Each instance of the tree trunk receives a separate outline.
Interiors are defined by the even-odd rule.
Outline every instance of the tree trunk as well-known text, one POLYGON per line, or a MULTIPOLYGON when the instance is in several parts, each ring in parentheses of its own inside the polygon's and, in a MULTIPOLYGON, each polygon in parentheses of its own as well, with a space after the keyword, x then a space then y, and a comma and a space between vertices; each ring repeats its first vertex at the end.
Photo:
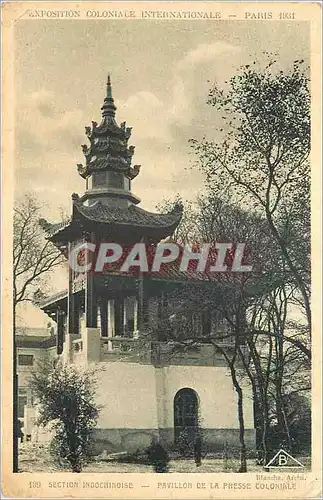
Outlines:
POLYGON ((282 389, 284 370, 284 360, 283 339, 282 335, 276 339, 276 365, 275 378, 276 414, 278 426, 278 430, 282 446, 290 450, 291 446, 291 441, 288 424, 286 418, 284 407, 283 391, 282 389))
POLYGON ((282 411, 284 422, 286 435, 287 437, 288 448, 291 452, 292 450, 292 440, 291 438, 289 424, 287 416, 285 410, 284 406, 282 409, 282 411))
POLYGON ((237 379, 234 363, 230 363, 230 368, 233 384, 237 393, 238 397, 238 410, 239 430, 240 452, 240 467, 238 472, 241 473, 247 472, 247 452, 244 435, 245 435, 244 419, 243 406, 243 393, 240 385, 237 379))
POLYGON ((243 405, 243 396, 241 388, 239 385, 234 385, 238 395, 238 407, 239 429, 240 451, 240 467, 238 472, 242 473, 247 471, 246 448, 244 436, 245 432, 244 424, 243 405))
POLYGON ((285 412, 283 398, 280 383, 278 383, 276 387, 276 414, 278 426, 278 431, 281 438, 281 445, 285 447, 289 450, 291 449, 291 440, 288 423, 285 412))
POLYGON ((267 401, 263 401, 263 429, 262 440, 263 460, 263 465, 267 464, 269 460, 269 451, 267 446, 268 432, 269 428, 268 413, 268 408, 267 401))
MULTIPOLYGON (((263 374, 255 344, 250 337, 248 341, 249 352, 254 365, 255 373, 252 373, 245 361, 243 357, 242 357, 245 370, 252 384, 254 401, 257 410, 256 414, 258 429, 260 428, 260 433, 261 459, 265 465, 268 461, 268 449, 267 445, 269 425, 268 416, 268 397, 267 393, 268 383, 268 377, 265 379, 263 374)), ((269 351, 269 355, 271 358, 271 348, 269 351)), ((257 439, 257 448, 259 443, 257 439)))

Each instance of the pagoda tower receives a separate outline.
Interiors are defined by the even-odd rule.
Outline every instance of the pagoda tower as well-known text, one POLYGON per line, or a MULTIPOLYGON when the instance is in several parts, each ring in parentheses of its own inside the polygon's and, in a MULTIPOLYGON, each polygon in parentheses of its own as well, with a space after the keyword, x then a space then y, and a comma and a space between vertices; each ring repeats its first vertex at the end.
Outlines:
MULTIPOLYGON (((154 273, 121 273, 111 268, 99 273, 74 271, 69 265, 68 289, 41 300, 40 308, 57 323, 57 353, 65 362, 73 364, 97 364, 105 368, 100 372, 97 397, 101 408, 96 436, 97 451, 107 450, 114 451, 135 450, 149 445, 152 436, 158 435, 166 445, 173 446, 186 431, 194 439, 202 424, 204 437, 214 449, 223 450, 224 442, 237 446, 239 442, 239 427, 235 394, 227 365, 223 357, 213 345, 206 342, 192 346, 190 350, 175 350, 172 334, 176 333, 176 324, 162 321, 169 318, 170 304, 176 308, 176 296, 182 287, 194 296, 194 286, 204 287, 207 295, 210 286, 220 293, 222 285, 195 272, 181 272, 176 266, 154 273)), ((158 242, 172 235, 181 220, 182 207, 177 205, 167 213, 152 213, 140 207, 140 201, 132 192, 132 181, 139 175, 140 167, 132 164, 134 146, 128 144, 132 132, 125 122, 118 125, 115 118, 116 110, 109 76, 107 83, 100 124, 93 121, 92 126, 85 129, 89 144, 82 146, 85 162, 77 165, 78 174, 86 181, 83 195, 72 194, 72 217, 57 224, 41 221, 48 239, 56 245, 66 257, 80 244, 119 243, 126 249, 139 242, 144 243, 153 250, 158 242)), ((184 335, 196 335, 199 339, 229 328, 222 318, 218 317, 212 306, 208 311, 201 310, 188 313, 181 329, 184 335)), ((245 416, 245 435, 253 447, 254 439, 252 394, 250 389, 250 398, 244 398, 245 416)))
POLYGON ((86 133, 91 146, 82 145, 82 149, 85 156, 85 165, 77 164, 79 175, 86 180, 86 192, 82 198, 82 203, 90 206, 95 205, 99 201, 104 207, 126 209, 131 205, 139 204, 140 200, 131 193, 131 182, 139 173, 140 165, 131 166, 132 158, 135 147, 127 145, 131 135, 131 128, 124 122, 119 126, 115 119, 116 107, 113 100, 110 76, 108 76, 106 96, 102 108, 102 120, 100 125, 92 121, 92 127, 86 127, 86 133))
MULTIPOLYGON (((78 174, 86 181, 84 195, 72 194, 72 216, 67 220, 57 224, 52 224, 42 219, 41 223, 49 239, 67 256, 76 246, 86 242, 98 244, 102 242, 116 242, 128 248, 139 242, 152 245, 171 235, 179 223, 182 215, 182 207, 178 205, 170 212, 162 214, 149 212, 139 207, 140 199, 131 192, 131 184, 140 172, 140 165, 131 166, 135 147, 128 144, 131 134, 131 128, 124 122, 118 125, 115 118, 116 108, 113 97, 110 76, 108 76, 104 101, 101 108, 102 114, 101 124, 92 120, 92 125, 84 128, 90 145, 81 145, 86 162, 77 165, 78 174)), ((63 306, 64 298, 58 303, 53 302, 43 308, 58 324, 58 354, 62 352, 65 335, 79 335, 82 325, 87 328, 96 328, 99 324, 102 336, 134 336, 141 328, 147 312, 145 296, 152 293, 148 285, 143 292, 143 279, 111 274, 96 275, 89 273, 81 275, 69 268, 69 281, 67 307, 63 306), (66 322, 65 334, 63 326, 66 322)))

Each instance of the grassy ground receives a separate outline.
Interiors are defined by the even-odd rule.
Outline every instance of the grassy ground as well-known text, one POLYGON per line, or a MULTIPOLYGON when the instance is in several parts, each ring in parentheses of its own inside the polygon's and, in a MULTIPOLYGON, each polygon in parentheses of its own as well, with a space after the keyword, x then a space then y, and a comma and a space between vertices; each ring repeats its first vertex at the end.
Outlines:
MULTIPOLYGON (((46 446, 42 445, 35 445, 29 443, 20 447, 19 460, 19 470, 22 472, 64 472, 52 460, 46 446)), ((239 463, 237 459, 229 459, 225 465, 222 458, 210 458, 207 456, 203 459, 201 467, 197 467, 192 459, 183 459, 171 460, 169 472, 195 473, 212 472, 237 472, 239 467, 239 463)), ((100 460, 96 460, 84 467, 83 472, 122 473, 129 472, 142 473, 153 472, 152 467, 142 464, 122 463, 100 460)), ((265 471, 262 466, 257 465, 253 458, 248 461, 248 472, 257 472, 261 473, 265 471)), ((308 457, 298 458, 298 460, 305 465, 304 469, 295 469, 295 472, 304 472, 310 470, 310 462, 308 457)), ((275 472, 274 468, 271 472, 275 472)))

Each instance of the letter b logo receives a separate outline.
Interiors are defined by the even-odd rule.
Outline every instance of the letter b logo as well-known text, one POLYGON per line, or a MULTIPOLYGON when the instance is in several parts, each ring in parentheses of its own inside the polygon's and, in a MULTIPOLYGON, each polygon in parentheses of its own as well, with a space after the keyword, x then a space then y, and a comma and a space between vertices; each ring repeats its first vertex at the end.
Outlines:
POLYGON ((287 459, 286 455, 285 455, 281 453, 278 458, 278 460, 279 466, 283 466, 287 464, 287 459))

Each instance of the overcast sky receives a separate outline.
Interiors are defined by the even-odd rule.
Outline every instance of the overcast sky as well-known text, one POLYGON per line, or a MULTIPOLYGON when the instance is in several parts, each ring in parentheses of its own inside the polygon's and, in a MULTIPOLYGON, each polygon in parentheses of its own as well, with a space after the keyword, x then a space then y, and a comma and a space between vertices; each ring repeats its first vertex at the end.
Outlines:
MULTIPOLYGON (((292 23, 245 21, 147 21, 141 20, 121 21, 16 21, 15 41, 16 133, 16 196, 33 190, 39 199, 48 205, 44 208, 44 216, 53 221, 59 219, 61 208, 70 213, 72 192, 83 193, 85 181, 77 175, 76 164, 84 161, 80 145, 88 142, 84 133, 84 127, 91 124, 91 120, 100 121, 100 108, 104 100, 107 72, 111 73, 113 92, 117 109, 116 120, 134 128, 130 143, 136 146, 134 164, 142 164, 141 173, 133 183, 132 191, 142 199, 142 208, 154 210, 157 203, 178 193, 184 197, 194 199, 203 184, 200 172, 190 168, 195 160, 188 142, 190 138, 216 138, 216 127, 220 124, 213 108, 206 105, 208 90, 214 81, 221 84, 234 73, 241 64, 263 57, 263 51, 277 52, 280 64, 286 68, 296 59, 308 59, 309 52, 308 23, 292 23)), ((41 314, 27 314, 23 322, 31 326, 41 326, 45 320, 41 314)))

